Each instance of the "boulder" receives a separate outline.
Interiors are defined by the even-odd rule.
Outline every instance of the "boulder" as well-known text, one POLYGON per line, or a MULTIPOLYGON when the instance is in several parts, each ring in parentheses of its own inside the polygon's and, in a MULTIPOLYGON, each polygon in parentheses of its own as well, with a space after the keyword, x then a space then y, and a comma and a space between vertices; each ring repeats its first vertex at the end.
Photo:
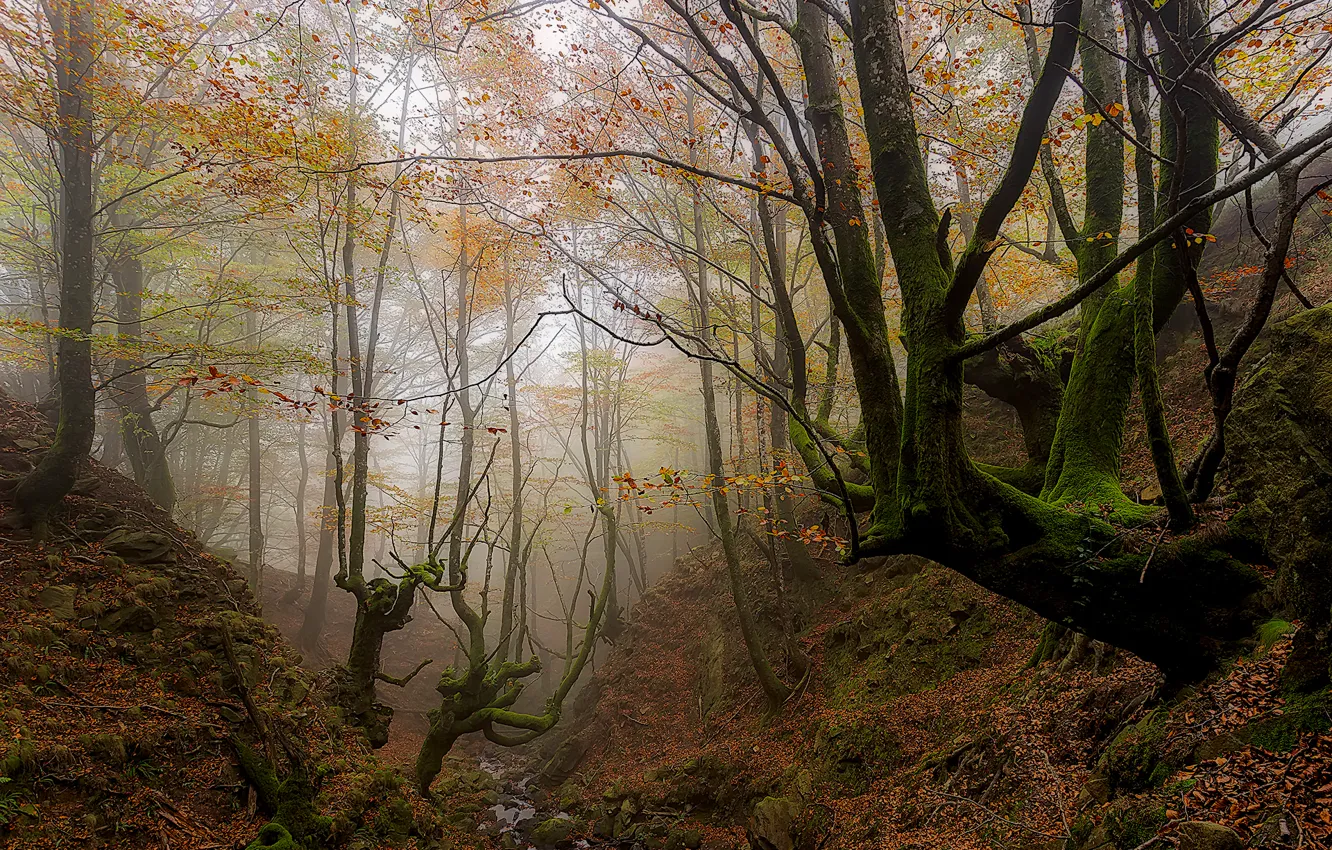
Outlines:
POLYGON ((698 850, 702 845, 702 833, 696 829, 673 828, 668 834, 665 844, 665 850, 698 850))
POLYGON ((769 796, 760 801, 755 807, 748 832, 749 843, 760 850, 794 850, 795 846, 793 831, 800 816, 801 806, 790 798, 769 796))
POLYGON ((74 604, 76 593, 76 588, 65 585, 53 585, 45 588, 37 594, 36 601, 55 616, 63 620, 72 620, 76 614, 74 604))
POLYGON ((245 850, 303 850, 293 838, 287 829, 278 823, 270 822, 261 829, 256 839, 247 846, 245 850))
POLYGON ((1203 821, 1188 821, 1181 824, 1178 829, 1179 839, 1178 850, 1243 850, 1244 844, 1236 832, 1219 824, 1203 821))
POLYGON ((128 632, 150 632, 157 627, 159 620, 157 614, 149 607, 137 604, 131 604, 111 612, 102 617, 98 622, 98 626, 102 631, 111 632, 121 631, 128 632))
POLYGON ((158 563, 174 563, 176 559, 173 540, 165 534, 149 531, 135 531, 125 527, 121 527, 112 531, 103 541, 104 547, 129 563, 139 564, 158 563))
POLYGON ((573 831, 573 821, 566 818, 548 818, 533 828, 529 835, 530 840, 540 848, 553 848, 568 843, 573 831))
POLYGON ((1277 592, 1291 619, 1298 617, 1305 624, 1295 639, 1295 648, 1283 676, 1286 684, 1308 692, 1327 685, 1332 654, 1332 571, 1325 566, 1332 561, 1332 446, 1326 438, 1332 431, 1332 305, 1326 305, 1270 326, 1260 342, 1261 355, 1254 359, 1236 393, 1226 432, 1226 474, 1235 494, 1246 506, 1231 524, 1263 548, 1278 570, 1277 592))

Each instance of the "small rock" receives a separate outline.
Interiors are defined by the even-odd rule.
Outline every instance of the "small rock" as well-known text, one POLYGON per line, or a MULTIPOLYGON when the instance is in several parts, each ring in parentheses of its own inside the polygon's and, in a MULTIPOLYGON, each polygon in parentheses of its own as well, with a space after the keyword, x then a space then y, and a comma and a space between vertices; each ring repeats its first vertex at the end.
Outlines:
POLYGON ((45 588, 37 594, 36 599, 38 603, 48 610, 58 618, 64 620, 72 620, 75 616, 75 609, 74 604, 76 593, 75 587, 64 585, 53 585, 45 588))
POLYGON ((1179 835, 1178 850, 1243 850, 1244 844, 1236 832, 1219 824, 1203 821, 1189 821, 1181 824, 1178 829, 1179 835))
POLYGON ((696 829, 672 829, 668 835, 665 845, 665 850, 698 850, 702 845, 702 836, 700 831, 696 829))

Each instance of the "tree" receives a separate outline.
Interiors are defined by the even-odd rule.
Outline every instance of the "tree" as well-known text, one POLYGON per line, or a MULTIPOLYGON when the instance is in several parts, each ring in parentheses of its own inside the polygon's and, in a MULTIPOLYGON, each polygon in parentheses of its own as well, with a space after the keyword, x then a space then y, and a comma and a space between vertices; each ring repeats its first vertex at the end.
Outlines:
POLYGON ((60 413, 54 441, 32 472, 18 484, 14 497, 23 517, 38 536, 45 536, 52 512, 71 489, 92 446, 95 428, 95 393, 92 380, 91 340, 93 316, 95 210, 93 196, 94 107, 87 87, 97 51, 92 4, 86 0, 55 0, 44 7, 51 33, 57 104, 54 125, 47 130, 57 141, 61 185, 59 261, 60 305, 56 362, 60 396, 60 413))

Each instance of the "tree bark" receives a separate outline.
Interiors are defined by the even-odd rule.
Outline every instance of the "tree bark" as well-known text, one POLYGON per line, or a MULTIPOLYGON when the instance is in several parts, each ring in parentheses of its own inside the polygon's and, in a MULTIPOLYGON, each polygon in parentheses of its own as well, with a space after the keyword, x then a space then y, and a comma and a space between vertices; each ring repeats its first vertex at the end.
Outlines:
POLYGON ((73 486, 90 452, 95 434, 95 392, 92 379, 91 341, 94 301, 95 211, 93 177, 94 131, 93 103, 83 84, 95 62, 93 4, 79 0, 54 0, 46 9, 53 38, 58 92, 56 138, 59 149, 61 182, 59 338, 57 344, 57 375, 60 398, 60 410, 54 441, 35 468, 17 486, 14 497, 22 519, 38 538, 48 535, 50 516, 73 486))
MULTIPOLYGON (((148 394, 146 372, 142 363, 142 354, 136 350, 133 359, 127 357, 117 361, 114 367, 117 373, 112 388, 116 395, 115 401, 121 412, 120 427, 124 447, 136 481, 156 504, 169 514, 175 505, 175 487, 164 444, 153 417, 153 407, 148 394)), ((142 307, 145 279, 142 261, 137 257, 128 257, 114 262, 111 272, 117 292, 117 317, 122 343, 135 347, 142 342, 142 307)))

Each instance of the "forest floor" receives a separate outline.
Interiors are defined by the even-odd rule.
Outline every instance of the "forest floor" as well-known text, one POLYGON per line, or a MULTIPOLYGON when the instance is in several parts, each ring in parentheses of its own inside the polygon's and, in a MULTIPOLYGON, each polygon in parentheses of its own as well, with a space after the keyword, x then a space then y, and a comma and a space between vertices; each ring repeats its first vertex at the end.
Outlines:
MULTIPOLYGON (((707 847, 779 846, 766 798, 790 801, 796 846, 831 848, 888 847, 1024 847, 1093 846, 1099 829, 1106 845, 1131 850, 1154 838, 1177 844, 1180 824, 1200 819, 1225 825, 1254 846, 1285 846, 1332 846, 1332 735, 1279 723, 1287 708, 1275 681, 1290 644, 1284 633, 1167 712, 1159 709, 1160 675, 1146 662, 1093 645, 1040 665, 1030 665, 1043 625, 1035 616, 939 566, 904 558, 864 574, 834 571, 806 617, 799 643, 813 662, 813 674, 777 716, 770 714, 747 666, 720 563, 682 564, 635 606, 631 628, 596 679, 597 708, 560 752, 546 748, 555 780, 562 779, 560 761, 578 765, 556 794, 565 806, 577 799, 588 839, 619 829, 641 839, 661 830, 699 829, 707 847), (1233 734, 1268 722, 1260 744, 1233 734), (636 813, 617 824, 621 810, 636 813)), ((761 598, 765 577, 755 571, 752 591, 761 598)))

